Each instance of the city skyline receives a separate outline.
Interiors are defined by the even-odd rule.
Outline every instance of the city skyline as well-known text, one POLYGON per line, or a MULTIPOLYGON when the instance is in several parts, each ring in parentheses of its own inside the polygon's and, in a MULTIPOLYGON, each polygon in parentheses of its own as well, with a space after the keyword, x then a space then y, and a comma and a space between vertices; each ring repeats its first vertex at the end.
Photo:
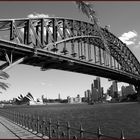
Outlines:
MULTIPOLYGON (((57 70, 40 71, 40 68, 29 66, 22 65, 18 65, 7 71, 10 77, 6 82, 10 84, 10 88, 5 92, 4 90, 1 96, 1 100, 6 99, 11 99, 21 94, 26 95, 29 91, 35 97, 40 97, 43 93, 49 98, 57 98, 59 93, 61 94, 62 98, 66 98, 68 95, 73 96, 79 94, 83 97, 85 89, 90 89, 90 84, 92 83, 96 76, 92 76, 88 75, 69 72, 57 70)), ((140 10, 139 6, 138 6, 137 2, 94 2, 94 7, 99 17, 101 26, 104 27, 107 25, 111 25, 109 30, 127 44, 130 49, 136 56, 140 62, 139 50, 140 52, 140 44, 139 35, 140 31, 139 24, 140 15, 138 14, 140 10)), ((88 21, 90 20, 80 12, 77 7, 74 1, 69 2, 1 2, 0 7, 0 19, 7 18, 21 18, 37 16, 46 16, 66 17, 88 21), (5 12, 6 8, 8 8, 9 12, 5 12)), ((112 83, 113 82, 108 82, 108 79, 101 78, 101 86, 105 88, 105 92, 112 83)), ((119 83, 119 90, 123 83, 119 83)))

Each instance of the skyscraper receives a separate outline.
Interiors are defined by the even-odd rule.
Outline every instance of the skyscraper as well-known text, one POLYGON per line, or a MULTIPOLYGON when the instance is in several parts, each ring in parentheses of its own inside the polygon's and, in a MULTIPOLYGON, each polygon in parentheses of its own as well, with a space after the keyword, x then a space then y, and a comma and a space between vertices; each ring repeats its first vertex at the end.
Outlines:
POLYGON ((99 101, 102 97, 102 93, 101 86, 100 77, 97 77, 94 81, 94 88, 96 88, 98 92, 98 99, 99 101))
POLYGON ((112 85, 113 87, 113 96, 114 98, 118 98, 118 88, 117 81, 113 81, 112 85))
POLYGON ((87 97, 87 102, 89 103, 91 99, 91 94, 90 90, 87 90, 87 95, 88 99, 87 97))
POLYGON ((111 86, 109 87, 108 91, 108 95, 109 95, 113 98, 118 98, 118 88, 117 81, 113 81, 111 86))
POLYGON ((93 82, 91 85, 91 98, 92 102, 94 102, 98 101, 98 91, 96 87, 95 89, 93 82))

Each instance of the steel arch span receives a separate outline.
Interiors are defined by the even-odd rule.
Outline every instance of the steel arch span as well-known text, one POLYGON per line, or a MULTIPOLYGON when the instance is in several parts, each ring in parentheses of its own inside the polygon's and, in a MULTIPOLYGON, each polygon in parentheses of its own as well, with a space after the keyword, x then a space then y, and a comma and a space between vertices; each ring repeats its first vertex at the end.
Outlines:
POLYGON ((48 18, 36 18, 28 19, 30 18, 18 19, 0 19, 0 60, 3 62, 0 67, 1 70, 6 70, 17 64, 21 63, 23 64, 41 67, 41 70, 46 70, 50 68, 70 71, 100 76, 111 79, 129 83, 139 87, 140 75, 140 64, 134 55, 129 48, 125 44, 109 31, 101 27, 102 34, 105 39, 107 44, 107 48, 105 47, 100 35, 96 27, 93 23, 88 23, 88 22, 65 18, 50 17, 48 18))

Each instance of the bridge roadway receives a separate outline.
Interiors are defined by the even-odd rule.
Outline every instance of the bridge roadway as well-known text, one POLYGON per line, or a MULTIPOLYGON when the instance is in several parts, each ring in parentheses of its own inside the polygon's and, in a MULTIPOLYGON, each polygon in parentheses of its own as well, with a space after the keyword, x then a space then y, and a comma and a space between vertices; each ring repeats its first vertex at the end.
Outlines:
POLYGON ((15 124, 12 122, 1 116, 0 117, 0 139, 48 139, 48 137, 46 137, 42 138, 41 135, 38 134, 38 135, 31 132, 23 128, 16 124, 15 124))

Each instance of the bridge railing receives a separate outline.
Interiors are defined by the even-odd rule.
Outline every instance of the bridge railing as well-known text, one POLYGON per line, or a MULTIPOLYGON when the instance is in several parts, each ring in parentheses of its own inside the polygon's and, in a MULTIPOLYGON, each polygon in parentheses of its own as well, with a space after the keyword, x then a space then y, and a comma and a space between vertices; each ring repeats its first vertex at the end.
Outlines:
POLYGON ((85 139, 87 134, 90 135, 90 138, 99 139, 97 140, 105 138, 114 140, 125 139, 124 134, 122 129, 120 138, 110 136, 102 133, 100 128, 99 126, 96 132, 92 132, 84 130, 82 126, 82 124, 80 124, 79 128, 75 128, 71 126, 69 122, 63 123, 58 121, 54 122, 53 123, 51 119, 46 120, 46 118, 40 118, 39 116, 28 114, 23 114, 19 112, 12 111, 1 108, 0 111, 1 116, 2 116, 8 119, 8 120, 33 133, 40 136, 43 139, 47 138, 46 137, 50 139, 80 139, 85 139))

